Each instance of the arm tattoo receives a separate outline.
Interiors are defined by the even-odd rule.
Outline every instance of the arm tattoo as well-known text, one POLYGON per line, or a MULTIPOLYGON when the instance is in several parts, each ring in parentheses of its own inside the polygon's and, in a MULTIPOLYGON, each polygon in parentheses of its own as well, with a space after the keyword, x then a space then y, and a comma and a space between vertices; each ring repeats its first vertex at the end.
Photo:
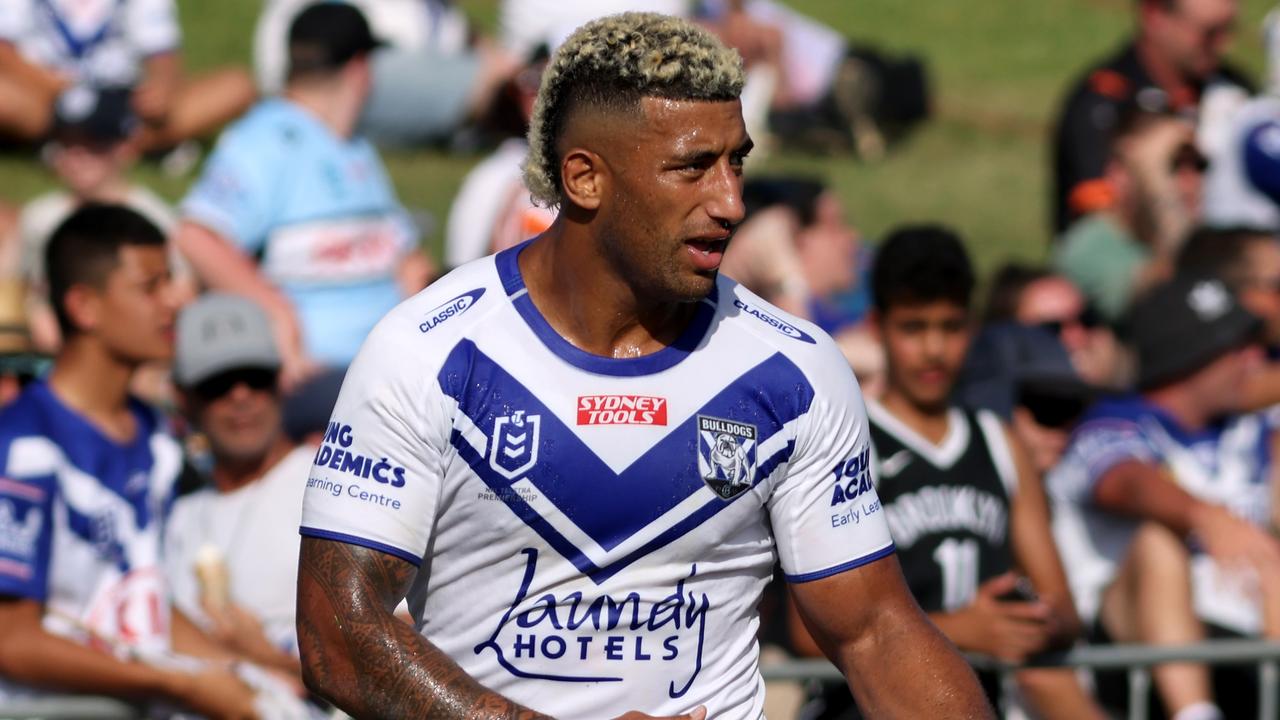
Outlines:
POLYGON ((300 560, 297 627, 307 685, 354 716, 362 718, 428 717, 449 720, 536 720, 547 716, 531 711, 480 685, 438 648, 393 614, 394 606, 405 593, 417 570, 410 563, 380 552, 340 542, 303 537, 300 560))

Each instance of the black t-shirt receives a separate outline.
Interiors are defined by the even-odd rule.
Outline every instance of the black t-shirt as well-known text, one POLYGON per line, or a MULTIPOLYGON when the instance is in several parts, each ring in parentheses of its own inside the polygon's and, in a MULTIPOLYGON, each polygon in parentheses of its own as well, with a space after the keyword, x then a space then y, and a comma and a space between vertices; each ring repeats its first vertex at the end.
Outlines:
MULTIPOLYGON (((950 428, 941 445, 932 445, 879 406, 868 403, 869 428, 877 471, 877 493, 883 505, 907 584, 925 612, 953 610, 969 604, 980 583, 1012 568, 1009 529, 1010 502, 1017 476, 1003 430, 995 416, 953 409, 949 412, 950 428)), ((863 718, 844 685, 839 683, 816 683, 810 686, 803 716, 807 720, 857 720, 863 718)), ((993 705, 999 700, 999 677, 983 671, 978 677, 993 705)))
MULTIPOLYGON (((1140 60, 1134 45, 1131 41, 1109 58, 1089 68, 1073 86, 1062 107, 1054 132, 1053 167, 1053 228, 1055 236, 1062 233, 1082 211, 1097 203, 1098 193, 1106 191, 1089 182, 1099 180, 1104 173, 1110 149, 1110 140, 1123 113, 1128 107, 1135 106, 1150 111, 1183 115, 1194 122, 1203 88, 1197 88, 1194 98, 1172 98, 1154 82, 1140 60)), ((1251 84, 1241 73, 1224 65, 1205 85, 1224 83, 1240 87, 1251 93, 1251 84)))

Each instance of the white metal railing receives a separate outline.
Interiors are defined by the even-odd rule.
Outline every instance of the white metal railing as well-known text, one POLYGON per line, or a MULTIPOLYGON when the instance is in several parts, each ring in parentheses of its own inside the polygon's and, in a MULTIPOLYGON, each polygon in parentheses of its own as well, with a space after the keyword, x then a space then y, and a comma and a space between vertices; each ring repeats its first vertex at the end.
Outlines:
MULTIPOLYGON (((1065 652, 1047 654, 1034 658, 1024 666, 1010 666, 988 657, 970 655, 969 660, 977 667, 1007 674, 1021 667, 1058 667, 1098 669, 1102 670, 1123 669, 1128 671, 1129 693, 1128 720, 1147 720, 1147 700, 1151 685, 1150 667, 1169 662, 1194 662, 1215 665, 1257 665, 1259 670, 1258 720, 1275 720, 1280 717, 1280 643, 1261 640, 1216 640, 1196 644, 1179 646, 1157 646, 1120 644, 1077 647, 1065 652)), ((843 680, 842 674, 826 660, 791 660, 762 668, 765 680, 843 680)))
MULTIPOLYGON (((1147 697, 1151 686, 1150 667, 1167 662, 1196 662, 1214 665, 1257 665, 1259 669, 1259 720, 1274 720, 1280 717, 1280 643, 1257 640, 1217 640, 1182 646, 1116 645, 1082 646, 1065 652, 1038 656, 1022 667, 1057 667, 1128 670, 1129 691, 1129 720, 1147 720, 1147 697)), ((141 717, 136 707, 110 698, 81 696, 66 696, 27 701, 0 702, 0 718, 40 718, 44 720, 133 720, 141 717)), ((826 660, 791 660, 762 667, 765 680, 844 680, 838 670, 826 660)), ((986 657, 970 656, 970 660, 975 666, 1007 674, 1019 669, 986 657)))

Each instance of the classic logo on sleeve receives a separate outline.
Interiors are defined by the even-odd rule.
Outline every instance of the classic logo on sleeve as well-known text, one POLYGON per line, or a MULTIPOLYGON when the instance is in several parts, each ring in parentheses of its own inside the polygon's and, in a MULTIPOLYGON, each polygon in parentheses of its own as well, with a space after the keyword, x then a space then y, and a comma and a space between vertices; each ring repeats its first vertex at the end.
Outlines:
POLYGON ((656 425, 665 426, 667 422, 667 399, 662 397, 630 395, 592 395, 578 397, 577 410, 577 425, 656 425))
POLYGON ((778 332, 788 337, 811 344, 816 344, 815 339, 799 328, 758 308, 747 304, 736 297, 733 302, 735 307, 765 323, 772 327, 778 332))
POLYGON ((756 441, 758 436, 756 426, 716 417, 698 415, 697 419, 698 435, 698 462, 700 474, 708 486, 722 499, 733 498, 751 487, 756 467, 756 441))
POLYGON ((484 294, 486 288, 478 288, 461 294, 430 310, 426 314, 426 319, 418 325, 420 332, 425 333, 449 319, 463 313, 472 307, 484 294))

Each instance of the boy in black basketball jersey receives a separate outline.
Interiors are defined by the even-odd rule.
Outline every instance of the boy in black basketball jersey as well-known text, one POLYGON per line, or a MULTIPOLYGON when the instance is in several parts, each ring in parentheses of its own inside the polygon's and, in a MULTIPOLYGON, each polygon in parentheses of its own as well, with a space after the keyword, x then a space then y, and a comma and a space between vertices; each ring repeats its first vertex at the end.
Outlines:
MULTIPOLYGON (((968 412, 951 404, 951 395, 970 343, 973 270, 957 235, 939 226, 911 226, 892 233, 878 251, 873 272, 873 320, 887 356, 886 388, 879 401, 867 402, 879 492, 907 582, 920 605, 958 648, 1016 663, 1042 651, 1069 646, 1079 633, 1079 624, 1049 526, 1049 515, 1043 490, 1028 459, 998 418, 989 412, 968 412)), ((1102 717, 1068 670, 1019 672, 1019 685, 1042 718, 1102 717)), ((828 710, 818 713, 823 718, 857 717, 840 710, 827 692, 828 710)), ((993 701, 998 700, 998 679, 994 675, 982 678, 993 701)))

